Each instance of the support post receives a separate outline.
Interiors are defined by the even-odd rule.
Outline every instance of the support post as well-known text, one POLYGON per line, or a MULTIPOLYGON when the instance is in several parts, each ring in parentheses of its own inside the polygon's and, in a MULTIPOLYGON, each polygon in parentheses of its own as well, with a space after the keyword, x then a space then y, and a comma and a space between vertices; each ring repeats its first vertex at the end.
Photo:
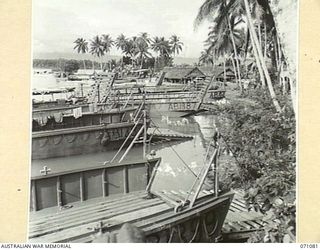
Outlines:
POLYGON ((84 185, 83 172, 81 172, 80 175, 80 201, 83 202, 84 200, 84 185))
POLYGON ((61 187, 60 176, 58 176, 57 179, 57 202, 58 208, 61 208, 63 204, 62 201, 62 192, 61 187))
POLYGON ((36 188, 36 183, 35 183, 36 181, 35 180, 31 180, 31 197, 32 207, 33 211, 37 211, 37 203, 36 188))
POLYGON ((123 172, 124 188, 124 193, 128 193, 129 192, 128 187, 128 171, 127 167, 125 167, 123 168, 123 172))
POLYGON ((106 183, 107 185, 106 176, 106 169, 104 168, 102 172, 102 189, 103 197, 106 197, 107 195, 107 190, 106 183))

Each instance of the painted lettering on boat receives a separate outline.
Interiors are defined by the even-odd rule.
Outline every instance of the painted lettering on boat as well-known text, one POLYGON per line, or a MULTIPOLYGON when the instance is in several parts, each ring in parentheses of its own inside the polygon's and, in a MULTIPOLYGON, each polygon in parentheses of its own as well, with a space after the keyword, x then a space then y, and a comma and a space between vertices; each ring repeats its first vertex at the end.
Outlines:
POLYGON ((170 103, 169 106, 169 111, 178 111, 187 110, 191 110, 193 105, 189 102, 182 102, 180 103, 170 103))

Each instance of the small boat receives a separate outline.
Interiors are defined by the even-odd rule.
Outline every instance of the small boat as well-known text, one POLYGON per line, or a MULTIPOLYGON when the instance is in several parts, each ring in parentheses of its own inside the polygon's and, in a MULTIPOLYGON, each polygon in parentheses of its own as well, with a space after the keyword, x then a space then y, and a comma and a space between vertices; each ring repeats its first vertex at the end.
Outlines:
POLYGON ((139 131, 123 155, 118 152, 110 162, 96 166, 89 165, 85 168, 57 173, 50 173, 48 169, 44 168, 39 176, 33 176, 31 179, 29 229, 29 242, 54 243, 109 242, 110 234, 117 240, 117 235, 122 225, 129 223, 136 227, 144 233, 146 242, 218 242, 221 238, 221 230, 234 194, 230 191, 222 192, 218 187, 218 165, 219 145, 216 140, 211 144, 213 152, 208 151, 209 160, 195 177, 189 191, 170 191, 153 189, 153 181, 157 175, 157 171, 161 162, 161 158, 146 157, 144 144, 144 156, 142 160, 134 161, 125 160, 126 153, 137 141, 141 140, 140 136, 143 134, 142 142, 146 143, 145 129, 146 120, 144 115, 144 126, 139 131), (210 171, 214 174, 214 184, 208 188, 205 181, 210 171))

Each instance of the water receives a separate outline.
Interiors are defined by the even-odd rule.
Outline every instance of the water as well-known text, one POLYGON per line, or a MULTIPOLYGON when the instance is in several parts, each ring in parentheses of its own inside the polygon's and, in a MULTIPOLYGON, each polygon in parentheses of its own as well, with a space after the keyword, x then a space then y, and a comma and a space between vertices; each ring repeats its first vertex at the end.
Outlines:
MULTIPOLYGON (((192 140, 184 141, 177 143, 165 143, 158 145, 150 146, 150 149, 156 151, 156 156, 162 158, 158 173, 154 181, 153 189, 164 190, 183 190, 187 191, 191 186, 195 178, 191 171, 184 165, 188 165, 196 174, 203 167, 208 143, 209 143, 215 130, 214 122, 215 116, 208 114, 205 114, 187 118, 187 121, 182 122, 182 118, 170 118, 169 120, 161 118, 155 118, 153 121, 161 130, 190 135, 194 137, 192 140)), ((117 151, 109 151, 107 152, 90 154, 67 157, 42 160, 32 160, 31 176, 35 176, 39 175, 39 171, 45 166, 51 169, 50 174, 67 170, 85 168, 89 165, 94 167, 112 159, 117 151)), ((53 75, 35 75, 33 79, 33 88, 57 88, 64 87, 70 83, 63 82, 57 82, 53 75)), ((138 145, 132 149, 127 157, 128 160, 141 159, 142 155, 142 146, 138 145)))

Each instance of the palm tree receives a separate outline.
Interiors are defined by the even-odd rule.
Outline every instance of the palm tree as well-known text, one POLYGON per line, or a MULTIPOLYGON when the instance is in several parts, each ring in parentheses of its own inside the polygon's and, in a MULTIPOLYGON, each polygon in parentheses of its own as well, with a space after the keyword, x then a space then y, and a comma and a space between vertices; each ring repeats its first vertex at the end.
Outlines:
MULTIPOLYGON (((102 42, 104 50, 104 53, 107 55, 110 51, 112 47, 114 44, 114 42, 109 34, 105 35, 102 35, 102 42)), ((106 63, 107 65, 107 62, 106 63)), ((110 67, 109 68, 110 70, 110 67)))
POLYGON ((126 45, 126 43, 128 40, 125 36, 124 34, 120 34, 116 39, 115 42, 115 46, 116 44, 117 49, 121 49, 123 51, 126 45))
POLYGON ((140 62, 140 69, 142 69, 144 60, 146 58, 150 58, 152 56, 150 52, 148 51, 149 49, 149 47, 146 42, 142 41, 135 43, 135 48, 134 53, 137 58, 139 58, 140 62))
MULTIPOLYGON (((275 92, 271 80, 270 75, 267 69, 266 65, 257 36, 254 25, 248 0, 231 0, 227 2, 226 0, 206 0, 200 8, 195 22, 195 28, 206 19, 212 20, 214 18, 217 20, 226 20, 230 31, 231 29, 230 17, 235 16, 239 18, 245 16, 246 21, 246 25, 248 26, 250 34, 250 40, 256 55, 256 61, 257 65, 260 64, 265 78, 266 80, 270 96, 277 112, 280 112, 281 110, 278 100, 276 98, 275 92)), ((264 4, 268 5, 268 0, 260 0, 259 3, 264 1, 264 4)), ((236 53, 235 43, 233 41, 234 52, 236 53)), ((234 38, 231 34, 233 33, 230 32, 231 39, 234 40, 234 38)), ((235 61, 238 65, 238 60, 235 61)), ((238 69, 240 68, 237 64, 238 69)))
MULTIPOLYGON (((80 55, 80 53, 84 54, 88 52, 88 43, 85 39, 81 38, 79 38, 74 41, 75 45, 76 44, 74 48, 75 51, 76 49, 78 54, 79 53, 80 55)), ((83 62, 84 68, 86 70, 85 60, 83 58, 83 62)))
POLYGON ((152 42, 151 45, 151 49, 152 49, 157 53, 158 53, 157 61, 163 61, 164 66, 166 66, 167 63, 170 58, 171 52, 172 54, 172 49, 170 45, 170 42, 163 37, 155 37, 152 42))
MULTIPOLYGON (((116 39, 115 44, 118 50, 119 49, 123 52, 121 53, 125 53, 125 51, 128 40, 125 36, 126 35, 120 34, 116 39)), ((123 67, 123 56, 121 59, 121 67, 123 67)))
POLYGON ((150 45, 151 41, 147 32, 141 32, 138 37, 139 40, 142 41, 148 45, 150 45))
MULTIPOLYGON (((235 16, 230 14, 227 10, 226 6, 227 2, 224 0, 206 0, 200 8, 194 24, 196 29, 205 19, 213 19, 216 25, 214 27, 218 30, 222 28, 227 33, 226 27, 227 27, 230 39, 232 43, 234 58, 235 56, 235 61, 236 69, 235 74, 239 81, 239 86, 242 93, 241 73, 240 68, 237 47, 234 35, 234 29, 237 24, 242 21, 236 20, 235 16)), ((237 1, 235 0, 228 2, 228 6, 232 2, 237 1)))
MULTIPOLYGON (((91 40, 90 47, 90 53, 96 58, 101 58, 104 54, 105 50, 104 45, 102 41, 98 35, 97 35, 91 40)), ((102 65, 100 61, 100 66, 102 71, 102 65)), ((93 70, 94 68, 94 62, 93 64, 93 70)))
POLYGON ((173 34, 170 38, 169 44, 170 42, 171 47, 174 57, 179 54, 182 50, 183 43, 181 42, 179 37, 178 36, 174 34, 174 36, 173 34))

